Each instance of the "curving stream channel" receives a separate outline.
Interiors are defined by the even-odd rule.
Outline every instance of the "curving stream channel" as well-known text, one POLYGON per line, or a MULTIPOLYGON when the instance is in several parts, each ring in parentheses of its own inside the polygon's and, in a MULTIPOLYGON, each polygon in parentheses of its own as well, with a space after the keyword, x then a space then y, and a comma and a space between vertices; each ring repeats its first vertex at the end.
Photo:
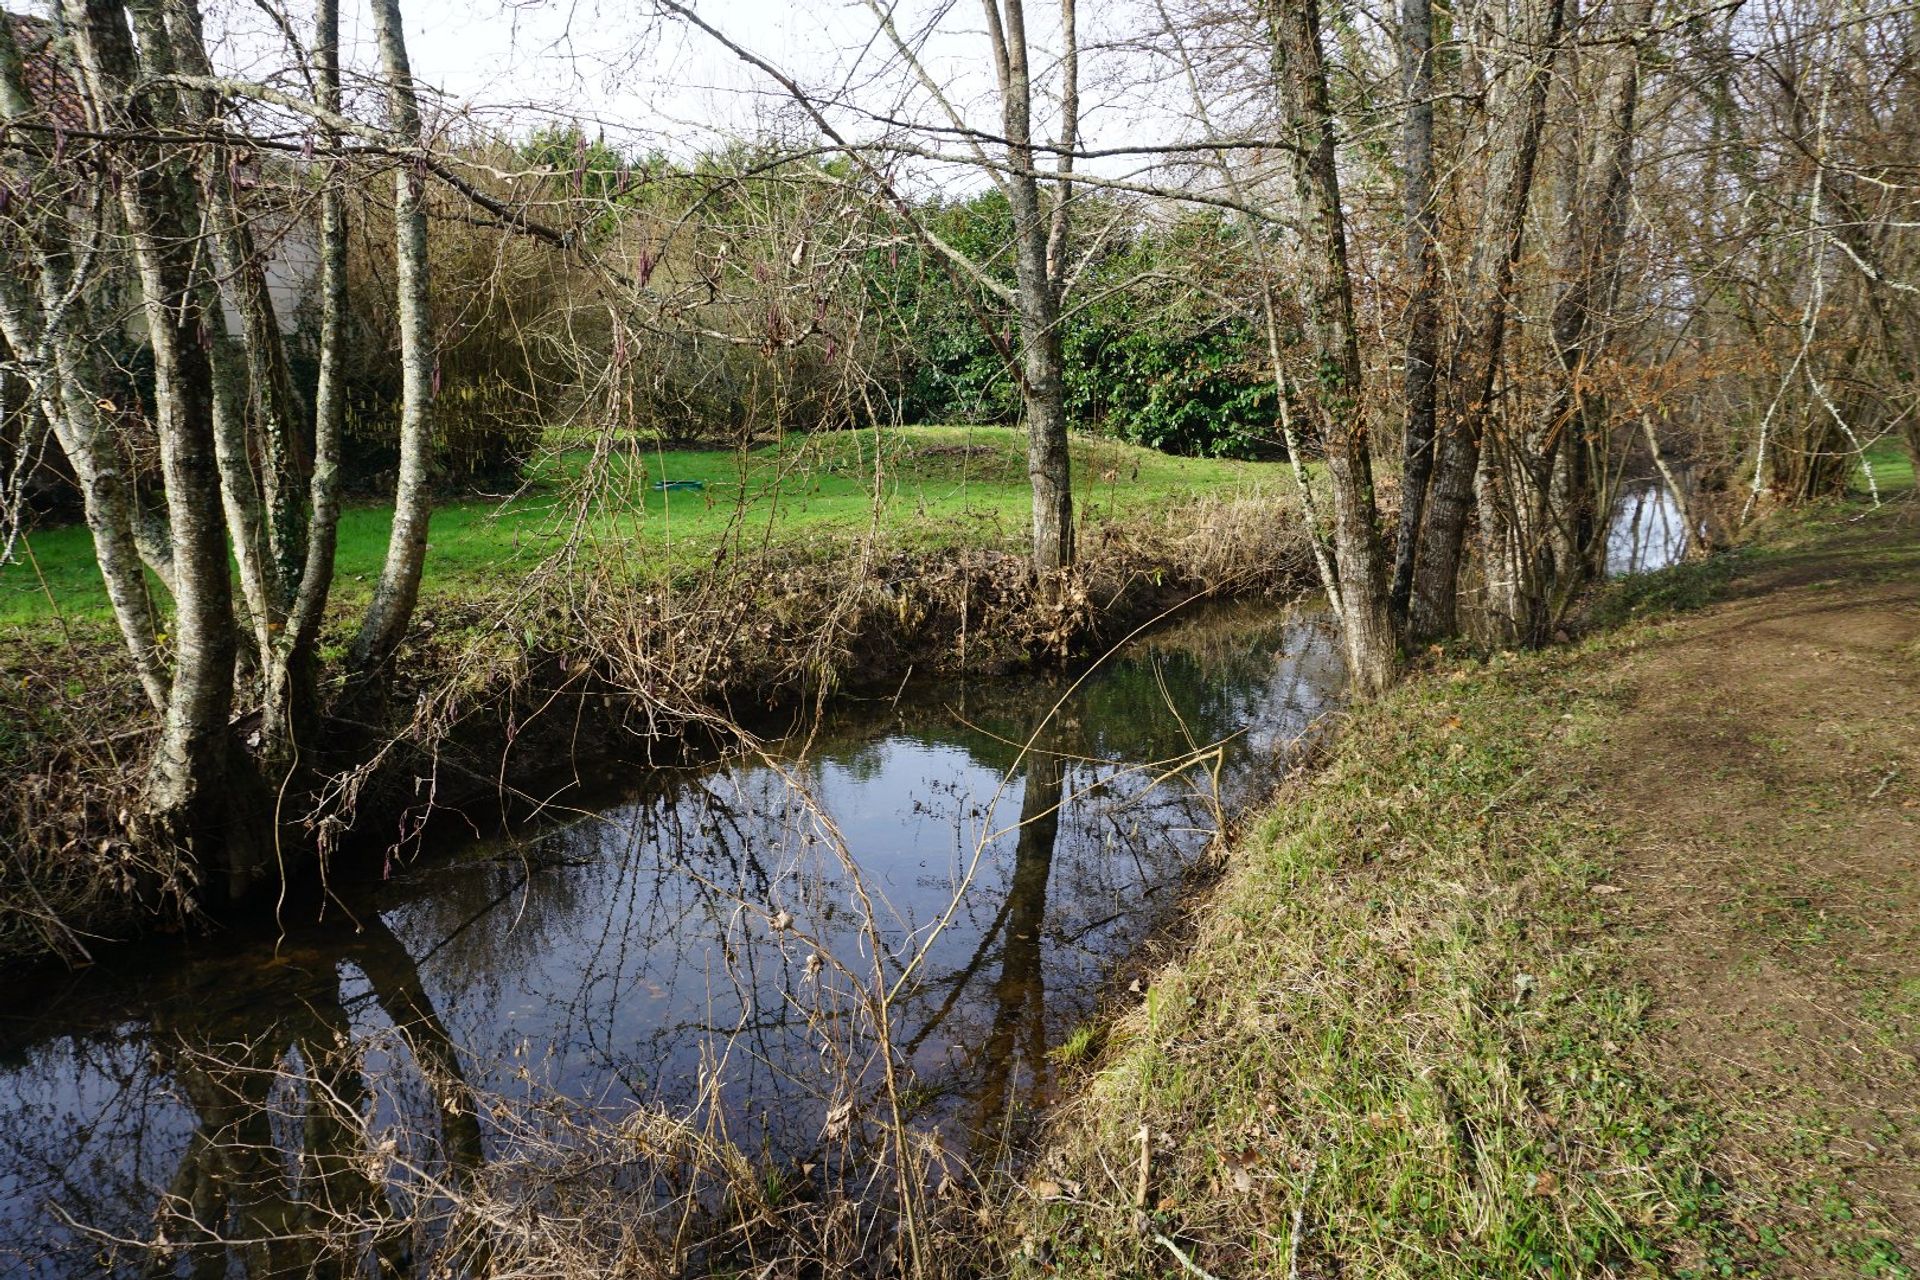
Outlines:
POLYGON ((452 1170, 508 1156, 527 1131, 490 1100, 559 1100, 615 1118, 645 1105, 714 1127, 744 1150, 787 1162, 857 1161, 859 1120, 885 1078, 872 991, 890 989, 885 1029, 912 1123, 962 1146, 1015 1120, 1046 1094, 1049 1046, 1092 1012, 1104 979, 1154 925, 1221 821, 1273 780, 1273 759, 1337 698, 1343 670, 1325 618, 1232 606, 1210 608, 1118 653, 1073 688, 1063 675, 924 686, 895 699, 837 706, 811 734, 756 758, 647 774, 601 811, 519 843, 491 841, 394 869, 382 883, 343 894, 324 921, 253 939, 228 935, 154 957, 131 952, 64 980, 0 1023, 0 1273, 67 1278, 135 1264, 137 1250, 109 1243, 204 1235, 196 1264, 218 1273, 259 1269, 242 1250, 215 1262, 212 1236, 262 1239, 285 1227, 303 1166, 353 1145, 452 1170), (366 1126, 349 1135, 315 1114, 321 1088, 347 1101, 366 1126))

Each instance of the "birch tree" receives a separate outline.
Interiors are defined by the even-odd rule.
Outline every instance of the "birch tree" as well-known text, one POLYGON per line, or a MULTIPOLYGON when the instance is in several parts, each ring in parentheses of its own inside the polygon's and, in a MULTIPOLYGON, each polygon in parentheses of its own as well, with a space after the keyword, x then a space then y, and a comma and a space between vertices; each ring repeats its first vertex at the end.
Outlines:
MULTIPOLYGON (((160 738, 152 753, 146 816, 163 840, 188 850, 235 845, 216 836, 226 814, 235 641, 220 468, 213 424, 214 394, 209 332, 221 320, 207 315, 197 281, 198 211, 193 184, 181 153, 157 142, 137 141, 126 146, 134 171, 119 184, 119 211, 137 274, 154 369, 154 409, 172 550, 173 658, 160 738)), ((164 125, 149 100, 134 91, 141 71, 125 9, 115 0, 66 0, 66 12, 86 93, 105 127, 133 138, 152 138, 164 125)), ((229 860, 230 880, 243 879, 243 869, 229 860)), ((161 51, 148 47, 150 64, 161 51)))
MULTIPOLYGON (((424 175, 415 163, 395 167, 396 271, 403 382, 403 395, 399 426, 400 456, 395 495, 395 511, 385 563, 353 649, 352 664, 363 671, 386 660, 402 637, 416 602, 424 561, 430 512, 429 467, 431 448, 432 357, 431 353, 426 211, 422 200, 424 175)), ((372 0, 374 27, 388 90, 388 119, 394 139, 410 153, 418 154, 422 146, 422 123, 397 0, 372 0)))
POLYGON ((43 114, 28 92, 25 66, 12 21, 0 22, 0 115, 11 134, 21 134, 6 159, 23 209, 10 244, 19 268, 0 272, 0 322, 9 346, 26 369, 29 389, 75 473, 111 608, 143 690, 157 712, 166 707, 168 686, 139 544, 135 486, 100 410, 104 392, 94 350, 87 341, 90 277, 102 249, 105 192, 80 186, 54 164, 47 135, 26 132, 43 114))

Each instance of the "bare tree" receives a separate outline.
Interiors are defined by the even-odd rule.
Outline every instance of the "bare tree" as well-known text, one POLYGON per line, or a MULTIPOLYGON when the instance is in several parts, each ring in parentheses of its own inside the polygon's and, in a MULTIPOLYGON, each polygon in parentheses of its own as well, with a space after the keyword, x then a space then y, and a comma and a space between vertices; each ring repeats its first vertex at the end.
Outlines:
MULTIPOLYGON (((191 178, 179 153, 150 142, 129 144, 135 172, 120 184, 120 209, 138 275, 155 377, 155 409, 172 549, 174 662, 161 737, 152 757, 148 818, 168 841, 188 849, 212 847, 225 804, 235 649, 218 451, 213 428, 214 387, 207 335, 220 318, 205 315, 203 294, 196 284, 199 217, 191 178)), ((142 73, 124 9, 114 0, 65 0, 86 91, 107 127, 134 137, 151 136, 166 123, 134 88, 142 73)))
POLYGON ((1315 416, 1315 433, 1323 443, 1331 483, 1337 580, 1327 585, 1341 619, 1353 687, 1371 695, 1390 687, 1397 673, 1397 642, 1389 618, 1369 442, 1362 400, 1363 372, 1359 353, 1335 144, 1335 121, 1329 104, 1316 1, 1288 2, 1267 5, 1280 99, 1297 141, 1289 151, 1296 200, 1302 214, 1304 244, 1299 294, 1315 362, 1307 402, 1315 416))
MULTIPOLYGON (((1565 186, 1569 197, 1553 274, 1559 292, 1550 315, 1550 335, 1561 378, 1543 423, 1527 443, 1526 456, 1508 473, 1519 496, 1518 519, 1512 522, 1514 575, 1506 601, 1495 603, 1511 636, 1538 643, 1550 631, 1556 614, 1591 575, 1602 526, 1594 486, 1596 456, 1609 446, 1605 403, 1589 386, 1606 344, 1619 282, 1621 250, 1627 228, 1642 63, 1652 20, 1653 0, 1624 0, 1613 12, 1599 100, 1605 111, 1588 157, 1577 146, 1568 153, 1578 172, 1565 186)), ((1497 533, 1503 518, 1498 511, 1482 513, 1497 533)))
MULTIPOLYGON (((0 34, 0 104, 9 127, 6 164, 46 198, 33 217, 27 268, 0 286, 0 330, 13 350, 31 352, 36 399, 79 477, 100 566, 120 630, 158 720, 139 828, 183 853, 202 894, 238 894, 270 873, 273 792, 284 790, 310 747, 319 709, 313 658, 333 573, 341 428, 344 221, 337 156, 342 135, 418 160, 421 128, 392 0, 378 9, 396 126, 386 133, 341 117, 337 3, 321 5, 312 59, 284 25, 295 67, 315 91, 309 100, 214 73, 196 0, 65 0, 60 21, 72 40, 33 51, 57 102, 36 101, 12 20, 0 34), (247 208, 234 175, 271 151, 246 132, 244 100, 267 100, 320 127, 330 158, 316 168, 321 216, 321 373, 316 385, 313 457, 307 457, 305 411, 265 281, 257 209, 247 208), (154 376, 150 427, 158 446, 162 513, 142 512, 122 428, 136 410, 111 403, 97 350, 110 281, 129 263, 154 376), (64 128, 46 115, 55 108, 85 112, 90 163, 57 171, 64 128), (148 590, 147 570, 164 586, 170 610, 148 590)), ((368 613, 366 665, 378 663, 406 631, 424 554, 431 357, 426 345, 425 224, 417 209, 421 172, 412 162, 396 166, 403 218, 400 257, 409 377, 402 431, 403 481, 389 564, 368 613)))
MULTIPOLYGON (((289 708, 286 725, 266 724, 268 742, 298 744, 309 734, 315 711, 315 652, 332 582, 340 512, 341 458, 344 411, 347 229, 339 160, 330 158, 321 180, 319 227, 319 325, 318 364, 312 405, 314 446, 308 495, 309 511, 304 564, 291 598, 277 664, 270 670, 280 677, 285 691, 276 696, 269 692, 266 706, 289 708)), ((331 156, 338 151, 342 137, 329 119, 341 115, 339 0, 317 0, 311 52, 315 102, 321 114, 320 145, 331 156)))
MULTIPOLYGON (((395 171, 396 257, 399 319, 402 347, 403 396, 400 426, 400 461, 395 493, 395 512, 386 560, 353 650, 352 663, 362 671, 385 661, 403 635, 415 605, 424 562, 430 510, 429 467, 431 448, 432 355, 431 351, 426 211, 422 199, 424 175, 415 164, 400 164, 395 171)), ((373 0, 376 37, 388 85, 390 127, 400 144, 417 154, 422 144, 422 123, 397 0, 373 0)))
POLYGON ((1404 230, 1402 255, 1410 287, 1405 317, 1404 436, 1402 455, 1402 494, 1389 607, 1395 627, 1404 630, 1413 588, 1416 551, 1434 458, 1440 324, 1440 287, 1437 242, 1439 217, 1435 184, 1435 92, 1432 0, 1403 0, 1399 44, 1405 117, 1402 148, 1404 230))
POLYGON ((1409 628, 1416 641, 1453 633, 1460 563, 1479 465, 1482 441, 1489 419, 1509 316, 1515 268, 1522 251, 1526 218, 1554 62, 1561 42, 1566 0, 1523 0, 1503 52, 1508 60, 1504 100, 1488 108, 1489 134, 1484 207, 1474 239, 1459 302, 1460 321, 1446 369, 1446 418, 1441 427, 1417 556, 1409 628))
MULTIPOLYGON (((961 280, 1014 311, 1020 330, 1016 368, 1029 438, 1028 467, 1032 490, 1032 561, 1037 574, 1050 574, 1074 562, 1073 511, 1061 322, 1066 296, 1076 273, 1070 243, 1076 153, 1079 147, 1079 50, 1075 0, 1059 0, 1058 134, 1050 144, 1036 136, 1037 43, 1030 35, 1025 0, 984 0, 989 61, 997 81, 998 133, 969 124, 897 24, 891 7, 869 0, 878 42, 883 40, 932 102, 941 122, 931 132, 956 140, 961 152, 1006 198, 1014 216, 1013 257, 1016 283, 1010 287, 997 278, 992 263, 979 261, 938 237, 918 218, 874 154, 939 155, 938 149, 892 140, 868 148, 851 139, 830 121, 828 111, 840 103, 813 90, 677 0, 659 0, 661 10, 695 27, 782 86, 830 141, 841 147, 899 210, 916 236, 961 280)), ((981 318, 993 333, 992 318, 982 311, 981 318)))
POLYGON ((1060 0, 1061 58, 1060 120, 1054 190, 1045 196, 1033 138, 1034 80, 1023 0, 985 0, 992 59, 999 86, 1009 172, 998 178, 1014 212, 1018 287, 1015 300, 1021 327, 1021 385, 1029 438, 1029 473, 1033 498, 1033 558, 1036 571, 1044 574, 1068 566, 1075 556, 1061 320, 1067 273, 1073 162, 1078 126, 1078 59, 1075 0, 1060 0))
MULTIPOLYGON (((100 408, 104 393, 94 350, 87 340, 90 277, 101 249, 104 192, 78 189, 58 171, 46 146, 29 140, 17 144, 12 159, 20 190, 40 213, 17 241, 26 269, 0 272, 0 323, 9 347, 29 371, 29 389, 75 472, 110 604, 143 689, 157 712, 167 705, 167 685, 139 543, 135 484, 100 408)), ((26 70, 12 21, 0 21, 0 113, 10 129, 32 125, 39 111, 28 90, 26 70)))

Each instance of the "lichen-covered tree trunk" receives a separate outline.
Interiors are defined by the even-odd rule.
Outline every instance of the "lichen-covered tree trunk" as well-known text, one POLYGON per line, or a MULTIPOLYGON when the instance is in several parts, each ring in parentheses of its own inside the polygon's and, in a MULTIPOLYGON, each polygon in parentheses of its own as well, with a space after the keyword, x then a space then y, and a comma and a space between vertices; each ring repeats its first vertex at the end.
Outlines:
MULTIPOLYGON (((75 473, 109 602, 144 692, 156 711, 165 710, 167 678, 159 650, 136 527, 134 487, 118 448, 102 426, 99 405, 102 387, 92 350, 77 334, 85 330, 87 280, 75 271, 75 247, 56 223, 56 210, 70 199, 57 181, 49 183, 47 168, 32 145, 21 145, 15 154, 15 178, 22 190, 39 202, 42 214, 32 236, 23 238, 35 287, 19 270, 0 271, 0 329, 15 354, 32 365, 31 390, 75 473)), ((0 22, 0 120, 26 120, 35 110, 11 22, 0 22)))
POLYGON ((1486 178, 1487 200, 1461 292, 1461 323, 1447 363, 1445 419, 1438 428, 1435 468, 1417 551, 1408 632, 1418 642, 1454 633, 1460 562, 1481 459, 1482 438, 1488 424, 1508 319, 1514 271, 1521 250, 1552 69, 1561 40, 1566 0, 1525 0, 1508 43, 1515 64, 1509 74, 1514 80, 1499 110, 1490 112, 1492 140, 1486 178))
MULTIPOLYGON (((429 471, 431 452, 433 383, 427 222, 424 201, 424 171, 411 156, 403 156, 395 170, 395 223, 398 326, 401 340, 402 404, 399 431, 400 454, 395 493, 395 511, 385 560, 350 658, 355 671, 365 673, 385 662, 403 638, 415 605, 424 561, 431 506, 429 471)), ((417 150, 423 146, 422 120, 396 0, 372 0, 374 28, 387 85, 391 131, 403 146, 417 150)))
MULTIPOLYGON (((347 228, 338 162, 330 159, 324 171, 320 203, 319 352, 313 407, 313 456, 307 496, 309 512, 303 565, 291 599, 276 663, 268 674, 282 686, 267 689, 267 707, 280 709, 285 719, 277 723, 270 716, 265 731, 275 754, 297 756, 315 718, 315 652, 332 580, 340 507, 340 471, 344 402, 347 265, 347 228)), ((341 107, 338 0, 317 0, 312 55, 316 103, 327 116, 338 117, 341 107)), ((322 140, 331 154, 341 142, 338 131, 323 125, 322 140)))
MULTIPOLYGON (((218 284, 218 297, 208 284, 210 308, 222 297, 240 322, 238 338, 216 337, 216 439, 219 443, 230 530, 253 625, 258 656, 261 714, 259 755, 270 771, 281 776, 297 754, 298 729, 314 719, 310 633, 299 645, 292 641, 291 615, 305 577, 310 528, 307 462, 301 442, 305 412, 296 388, 247 211, 241 208, 231 177, 229 150, 211 145, 199 151, 209 254, 218 284)), ((141 8, 154 10, 147 22, 166 43, 175 72, 205 81, 213 80, 197 0, 142 0, 141 8)), ((196 130, 218 138, 225 130, 223 102, 211 89, 189 88, 178 95, 182 117, 196 130)))
MULTIPOLYGON (((212 419, 212 371, 208 357, 208 326, 216 321, 203 313, 194 279, 198 221, 194 214, 191 185, 178 160, 150 142, 129 144, 136 163, 119 185, 120 207, 136 264, 154 367, 154 413, 172 542, 174 574, 173 673, 159 742, 153 754, 148 782, 147 819, 159 835, 200 860, 202 875, 225 869, 231 888, 243 887, 253 871, 230 825, 229 731, 235 648, 227 545, 212 419)), ((132 90, 138 68, 124 9, 118 0, 64 0, 90 97, 132 138, 153 137, 153 122, 132 90)))
POLYGON ((1339 581, 1329 590, 1338 604, 1351 685, 1366 695, 1381 693, 1397 678, 1398 646, 1388 614, 1386 574, 1371 469, 1371 455, 1362 400, 1362 368, 1355 329, 1352 290, 1335 146, 1335 124, 1329 104, 1317 0, 1270 0, 1268 11, 1280 97, 1296 146, 1289 152, 1304 238, 1299 298, 1316 361, 1310 404, 1324 448, 1332 488, 1334 559, 1339 581))
POLYGON ((1011 171, 1004 186, 1015 222, 1016 307, 1021 334, 1020 383, 1029 442, 1028 460, 1032 497, 1032 559, 1035 572, 1045 575, 1071 565, 1075 554, 1061 315, 1071 170, 1077 111, 1077 62, 1072 0, 1061 5, 1067 47, 1059 189, 1050 208, 1042 193, 1032 129, 1033 88, 1022 0, 987 0, 987 12, 1011 171))
MULTIPOLYGON (((240 351, 245 370, 249 405, 259 429, 257 438, 267 545, 270 619, 276 630, 283 623, 303 565, 307 518, 303 488, 306 468, 298 436, 305 412, 298 395, 266 281, 264 255, 258 250, 247 214, 239 206, 228 167, 234 155, 223 148, 206 147, 200 175, 207 196, 208 246, 223 294, 241 323, 240 351)), ((203 24, 197 0, 165 0, 166 28, 178 71, 188 76, 212 77, 212 70, 204 45, 203 24)), ((214 136, 223 133, 221 101, 209 91, 188 91, 180 95, 189 121, 214 136)))

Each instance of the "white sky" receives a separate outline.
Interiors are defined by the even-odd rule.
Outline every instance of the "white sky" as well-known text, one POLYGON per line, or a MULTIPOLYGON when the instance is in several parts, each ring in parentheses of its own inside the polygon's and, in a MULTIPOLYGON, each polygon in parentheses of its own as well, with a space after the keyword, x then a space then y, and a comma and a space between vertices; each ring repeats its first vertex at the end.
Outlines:
MULTIPOLYGON (((785 91, 699 31, 647 17, 652 5, 606 0, 401 0, 416 77, 446 94, 447 105, 518 133, 541 118, 576 120, 632 152, 659 149, 682 155, 725 136, 753 135, 775 122, 805 128, 785 91)), ((701 16, 811 89, 841 90, 867 110, 931 121, 938 113, 897 61, 862 0, 792 3, 775 0, 699 0, 701 16)), ((924 46, 924 62, 947 96, 978 127, 998 133, 999 125, 979 0, 888 0, 904 35, 932 22, 933 35, 924 46)), ((1082 56, 1083 142, 1090 147, 1108 147, 1172 137, 1178 116, 1152 92, 1112 89, 1122 64, 1137 70, 1139 58, 1088 49, 1082 56)), ((245 62, 238 50, 259 45, 268 27, 251 0, 205 0, 210 28, 222 24, 233 33, 228 57, 245 62)), ((1028 17, 1036 70, 1051 71, 1057 56, 1057 7, 1039 0, 1028 17)), ((345 0, 343 18, 359 64, 372 66, 370 21, 359 4, 345 0)), ((1101 40, 1098 17, 1129 7, 1107 2, 1081 18, 1083 48, 1101 40)), ((847 113, 835 119, 854 138, 872 138, 882 126, 847 113)), ((291 0, 299 21, 309 23, 309 0, 291 0)), ((1051 111, 1041 121, 1050 133, 1051 111)))
MULTIPOLYGON (((442 106, 508 135, 522 135, 543 123, 576 122, 632 156, 659 150, 682 159, 723 139, 781 130, 789 136, 817 136, 781 88, 700 31, 652 17, 646 0, 400 0, 416 78, 442 95, 442 106)), ((700 15, 813 90, 838 91, 865 111, 944 125, 945 118, 894 55, 863 0, 787 3, 782 0, 696 0, 700 15)), ((1135 84, 1151 59, 1102 47, 1141 9, 1142 0, 1085 0, 1081 6, 1082 146, 1097 149, 1167 142, 1184 132, 1185 89, 1178 80, 1155 87, 1135 84)), ((907 39, 926 26, 934 32, 921 47, 926 68, 971 125, 996 135, 1000 129, 980 0, 884 0, 907 39)), ((282 87, 300 93, 302 86, 283 75, 291 59, 263 6, 281 7, 304 39, 312 30, 312 0, 201 0, 216 69, 252 79, 282 78, 282 87)), ((1051 92, 1059 42, 1055 0, 1029 0, 1029 34, 1043 95, 1051 92)), ((372 75, 376 65, 366 0, 342 0, 346 65, 372 75)), ((834 116, 850 139, 873 140, 885 127, 854 110, 834 116)), ((919 165, 920 178, 977 187, 982 175, 919 165)), ((1142 168, 1138 158, 1122 157, 1081 166, 1113 177, 1142 168)), ((1037 131, 1051 137, 1053 112, 1036 102, 1037 131)), ((44 12, 50 0, 0 0, 5 6, 44 12)), ((378 120, 378 104, 364 102, 359 114, 378 120)))

